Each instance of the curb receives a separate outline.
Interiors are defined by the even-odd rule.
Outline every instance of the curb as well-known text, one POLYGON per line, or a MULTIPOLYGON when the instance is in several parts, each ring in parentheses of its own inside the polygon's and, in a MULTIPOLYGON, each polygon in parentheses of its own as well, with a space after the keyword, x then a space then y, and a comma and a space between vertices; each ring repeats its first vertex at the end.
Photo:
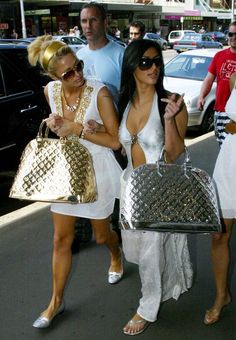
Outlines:
MULTIPOLYGON (((13 223, 32 214, 33 214, 48 207, 50 207, 50 203, 36 202, 15 211, 2 216, 0 216, 0 229, 5 227, 12 223, 13 223)), ((214 132, 213 131, 208 133, 190 140, 186 139, 185 142, 186 146, 189 146, 200 142, 210 137, 214 136, 214 132)))
POLYGON ((26 217, 39 211, 44 209, 45 208, 50 207, 50 203, 37 202, 29 205, 20 209, 19 209, 7 214, 0 217, 0 229, 5 227, 26 217))

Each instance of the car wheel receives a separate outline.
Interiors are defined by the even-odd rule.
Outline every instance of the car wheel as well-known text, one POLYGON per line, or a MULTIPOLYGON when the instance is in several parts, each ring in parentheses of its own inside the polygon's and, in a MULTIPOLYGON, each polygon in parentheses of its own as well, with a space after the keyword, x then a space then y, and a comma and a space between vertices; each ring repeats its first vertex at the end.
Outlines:
POLYGON ((167 48, 167 44, 164 43, 162 46, 162 50, 166 50, 167 48))
POLYGON ((204 134, 209 132, 213 130, 214 130, 214 108, 213 110, 214 105, 212 104, 211 104, 206 111, 200 128, 201 132, 202 133, 204 134))

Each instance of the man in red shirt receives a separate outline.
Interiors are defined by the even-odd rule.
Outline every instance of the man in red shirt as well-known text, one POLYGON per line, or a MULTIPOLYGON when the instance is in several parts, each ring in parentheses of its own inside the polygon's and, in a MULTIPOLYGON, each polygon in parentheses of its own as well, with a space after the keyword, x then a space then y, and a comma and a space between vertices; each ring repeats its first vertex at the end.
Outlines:
POLYGON ((208 73, 202 85, 200 95, 198 101, 198 108, 201 110, 203 107, 205 102, 205 98, 210 91, 214 81, 216 78, 217 84, 216 92, 215 113, 215 132, 218 143, 221 145, 227 133, 225 130, 225 124, 229 122, 229 118, 227 116, 225 112, 225 106, 230 94, 230 88, 229 81, 231 76, 236 70, 236 20, 229 25, 228 39, 230 47, 219 52, 215 55, 208 69, 208 73))

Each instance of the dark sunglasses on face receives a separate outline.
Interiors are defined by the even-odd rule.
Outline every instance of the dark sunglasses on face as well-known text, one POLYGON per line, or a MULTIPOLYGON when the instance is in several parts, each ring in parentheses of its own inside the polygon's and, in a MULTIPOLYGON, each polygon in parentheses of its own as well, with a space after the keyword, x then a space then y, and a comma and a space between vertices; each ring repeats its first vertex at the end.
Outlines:
POLYGON ((72 69, 63 73, 60 78, 65 81, 69 80, 70 78, 74 77, 76 71, 77 72, 81 72, 83 70, 84 64, 82 60, 81 60, 79 61, 78 61, 72 69))
POLYGON ((234 36, 235 38, 236 36, 236 32, 228 32, 228 37, 231 38, 234 36))
POLYGON ((138 65, 139 69, 143 71, 146 70, 150 69, 153 65, 154 64, 155 64, 157 68, 158 67, 162 66, 162 59, 160 56, 156 57, 151 59, 152 58, 146 58, 144 57, 140 59, 142 60, 140 60, 138 65))

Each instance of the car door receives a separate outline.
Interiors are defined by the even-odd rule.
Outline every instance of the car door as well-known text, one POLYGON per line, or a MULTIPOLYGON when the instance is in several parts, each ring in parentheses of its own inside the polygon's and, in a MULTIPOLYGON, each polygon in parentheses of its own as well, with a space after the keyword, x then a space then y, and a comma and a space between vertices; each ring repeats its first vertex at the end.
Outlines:
MULTIPOLYGON (((0 112, 1 116, 0 133, 0 170, 14 167, 18 164, 20 155, 26 144, 36 136, 40 122, 46 115, 45 107, 47 105, 43 96, 43 89, 38 87, 38 84, 35 89, 28 80, 27 72, 20 63, 20 59, 18 59, 18 64, 11 63, 14 59, 10 57, 11 53, 17 54, 17 52, 13 49, 5 54, 1 50, 0 57, 0 112)), ((37 83, 36 78, 34 78, 35 82, 36 85, 37 83)))

